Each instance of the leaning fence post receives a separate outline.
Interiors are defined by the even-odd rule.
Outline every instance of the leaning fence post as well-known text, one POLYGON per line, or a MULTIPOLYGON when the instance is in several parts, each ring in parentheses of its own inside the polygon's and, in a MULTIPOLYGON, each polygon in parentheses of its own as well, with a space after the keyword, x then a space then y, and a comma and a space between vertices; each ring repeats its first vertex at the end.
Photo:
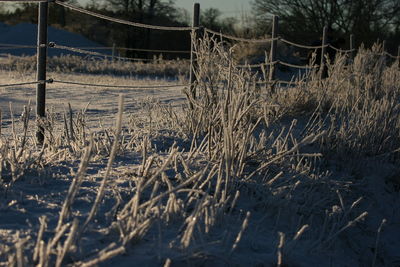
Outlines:
POLYGON ((321 78, 325 78, 327 76, 325 62, 326 62, 325 59, 326 49, 328 34, 328 28, 326 25, 323 29, 323 33, 321 50, 321 54, 320 71, 320 76, 321 78))
POLYGON ((270 66, 269 81, 271 81, 275 80, 275 73, 276 67, 275 69, 276 61, 277 39, 278 33, 278 29, 279 17, 275 15, 273 16, 272 27, 272 38, 270 54, 270 66))
POLYGON ((193 99, 196 99, 196 93, 194 84, 196 80, 195 73, 194 74, 196 57, 195 52, 195 43, 197 39, 198 33, 199 33, 198 28, 200 24, 200 4, 198 3, 194 3, 192 26, 194 28, 192 31, 191 46, 190 67, 190 93, 192 98, 193 96, 193 99))
POLYGON ((44 129, 42 125, 42 121, 45 116, 46 85, 46 72, 47 50, 47 36, 48 14, 48 2, 39 2, 38 24, 37 45, 37 82, 38 80, 36 95, 36 107, 37 125, 38 127, 36 136, 37 136, 38 143, 42 144, 44 141, 44 129))
POLYGON ((351 60, 354 60, 355 54, 355 43, 354 34, 350 34, 350 56, 351 60))

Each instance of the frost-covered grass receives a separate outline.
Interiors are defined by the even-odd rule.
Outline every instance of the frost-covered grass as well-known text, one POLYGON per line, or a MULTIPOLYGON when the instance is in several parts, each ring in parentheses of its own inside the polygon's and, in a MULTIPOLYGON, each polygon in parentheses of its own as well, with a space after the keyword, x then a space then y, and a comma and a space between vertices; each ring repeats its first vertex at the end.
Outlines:
MULTIPOLYGON (((22 117, 7 113, 7 134, 3 133, 0 140, 0 172, 2 180, 0 192, 0 261, 3 266, 37 265, 42 266, 92 266, 110 264, 121 266, 143 265, 150 266, 220 266, 224 264, 246 266, 393 266, 400 265, 399 196, 399 169, 400 128, 399 111, 400 73, 398 65, 389 66, 370 51, 362 50, 351 65, 343 56, 330 66, 330 77, 320 82, 318 73, 308 73, 292 87, 260 86, 258 75, 236 68, 231 55, 218 44, 206 38, 196 47, 199 66, 197 70, 196 99, 185 89, 188 102, 177 105, 153 99, 137 102, 132 110, 128 90, 119 100, 115 97, 102 104, 116 107, 108 111, 115 114, 112 127, 87 123, 91 118, 87 108, 66 107, 63 111, 48 112, 48 118, 42 121, 46 136, 44 145, 37 144, 29 106, 25 107, 22 117)), ((164 91, 158 91, 160 99, 164 91)), ((97 79, 88 75, 86 79, 97 79)))
MULTIPOLYGON (((170 79, 187 76, 189 71, 189 62, 183 59, 173 60, 165 60, 160 57, 156 57, 152 60, 143 62, 139 61, 129 61, 105 59, 100 57, 92 57, 94 56, 85 57, 69 55, 62 56, 48 57, 48 71, 62 73, 68 73, 95 74, 137 77, 151 77, 156 76, 170 79)), ((26 75, 28 73, 33 73, 36 69, 36 56, 28 56, 22 57, 7 55, 9 56, 3 55, 0 59, 0 69, 6 71, 12 71, 26 75)))

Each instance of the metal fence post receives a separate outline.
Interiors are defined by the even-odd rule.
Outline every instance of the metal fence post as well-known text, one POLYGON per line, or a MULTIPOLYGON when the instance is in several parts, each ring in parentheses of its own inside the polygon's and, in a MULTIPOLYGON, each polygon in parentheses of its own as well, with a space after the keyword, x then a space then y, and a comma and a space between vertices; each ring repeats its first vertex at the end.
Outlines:
MULTIPOLYGON (((190 93, 194 100, 195 98, 196 100, 196 93, 194 84, 196 80, 195 73, 194 74, 196 57, 195 52, 195 43, 197 39, 199 32, 197 29, 195 29, 191 31, 193 35, 191 39, 191 46, 190 67, 190 93)), ((199 27, 200 23, 200 4, 198 3, 194 3, 193 10, 193 14, 192 27, 196 28, 199 27)))
POLYGON ((328 34, 328 28, 326 25, 323 29, 322 45, 321 50, 321 54, 320 71, 320 78, 326 78, 327 74, 326 72, 327 72, 325 64, 326 60, 325 59, 326 49, 328 34))
POLYGON ((275 70, 276 70, 275 66, 277 45, 277 41, 276 39, 278 35, 278 29, 279 17, 275 15, 273 16, 272 27, 272 39, 273 39, 271 43, 270 58, 271 65, 270 66, 269 81, 271 81, 275 80, 275 70))
POLYGON ((354 34, 350 34, 350 56, 351 60, 354 60, 355 54, 355 43, 354 34))
POLYGON ((46 72, 47 50, 47 37, 48 15, 48 2, 40 2, 39 5, 38 26, 37 43, 37 82, 38 80, 36 95, 36 107, 37 125, 38 127, 36 136, 37 136, 38 143, 42 144, 44 141, 44 128, 42 124, 42 120, 44 119, 45 115, 46 86, 46 72))

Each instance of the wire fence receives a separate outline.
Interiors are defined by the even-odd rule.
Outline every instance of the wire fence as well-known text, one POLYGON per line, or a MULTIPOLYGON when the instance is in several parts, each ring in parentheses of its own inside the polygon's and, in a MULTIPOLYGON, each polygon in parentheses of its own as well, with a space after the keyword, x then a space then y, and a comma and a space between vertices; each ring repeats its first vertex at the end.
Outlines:
MULTIPOLYGON (((106 54, 88 50, 76 47, 72 47, 63 45, 59 45, 54 43, 52 43, 51 48, 58 49, 66 50, 72 52, 87 55, 96 56, 107 59, 116 60, 130 61, 141 62, 148 62, 157 61, 160 60, 156 58, 150 59, 152 58, 140 58, 124 57, 106 54)), ((182 61, 187 61, 189 60, 182 59, 182 61)), ((174 61, 172 60, 162 60, 165 61, 174 61)))
POLYGON ((325 47, 325 48, 328 47, 328 44, 324 45, 320 45, 316 46, 300 44, 293 42, 290 41, 283 38, 279 38, 280 42, 281 40, 282 42, 295 47, 307 49, 321 49, 325 47))
POLYGON ((84 9, 61 1, 55 0, 54 2, 59 5, 70 9, 81 13, 102 19, 117 23, 136 27, 150 29, 154 30, 175 31, 190 31, 194 29, 193 27, 173 27, 161 26, 144 24, 120 19, 104 15, 84 9))
POLYGON ((241 42, 252 43, 269 43, 275 40, 277 40, 276 38, 258 39, 250 39, 232 36, 227 34, 222 34, 224 33, 214 31, 206 28, 204 28, 205 32, 212 35, 221 37, 222 38, 228 39, 241 42))
POLYGON ((53 79, 46 79, 48 80, 37 81, 33 81, 18 83, 0 84, 0 88, 12 87, 32 85, 43 84, 51 84, 56 83, 61 84, 74 85, 88 87, 114 88, 127 89, 152 89, 173 88, 187 86, 187 83, 173 84, 148 85, 135 86, 137 85, 126 85, 104 84, 88 83, 68 81, 53 79))
MULTIPOLYGON (((191 52, 188 50, 175 50, 153 49, 134 48, 122 47, 113 47, 115 46, 107 47, 86 46, 82 47, 70 47, 70 48, 86 50, 108 50, 110 51, 115 50, 136 51, 142 52, 163 53, 171 53, 184 54, 188 54, 191 52)), ((28 48, 33 48, 35 49, 39 46, 35 45, 24 45, 9 43, 0 43, 0 49, 12 49, 12 48, 16 49, 21 48, 21 49, 28 48)))
POLYGON ((75 82, 59 80, 51 80, 49 82, 51 83, 55 83, 73 85, 83 86, 94 87, 110 88, 131 89, 154 89, 171 88, 187 86, 187 84, 171 84, 151 85, 136 86, 128 85, 121 85, 103 84, 87 83, 75 82))
MULTIPOLYGON (((149 62, 155 59, 142 58, 123 57, 96 52, 91 50, 110 50, 115 51, 116 49, 120 50, 159 53, 192 53, 189 51, 164 50, 117 47, 72 47, 63 45, 53 44, 52 48, 62 49, 72 52, 112 59, 149 62)), ((59 5, 84 14, 106 20, 112 22, 146 29, 172 31, 192 31, 197 30, 201 27, 179 27, 163 26, 144 24, 111 17, 91 11, 85 9, 74 5, 57 0, 48 1, 42 0, 31 0, 23 2, 53 2, 59 5)), ((338 48, 329 43, 318 45, 306 45, 290 41, 281 37, 258 39, 252 39, 239 37, 226 34, 206 28, 203 29, 205 33, 222 38, 234 41, 258 44, 271 43, 275 41, 280 41, 287 45, 299 48, 312 50, 325 49, 329 47, 340 53, 352 53, 357 51, 357 49, 344 49, 338 48)), ((310 65, 298 65, 280 60, 276 60, 268 63, 238 65, 238 67, 242 67, 255 68, 263 66, 272 66, 278 64, 293 68, 302 69, 309 69, 318 68, 318 65, 308 66, 310 65)), ((0 49, 36 48, 37 46, 16 45, 6 44, 0 44, 0 49)), ((383 54, 393 59, 398 60, 399 56, 393 55, 385 51, 383 54)))
POLYGON ((43 84, 47 82, 45 81, 31 81, 31 82, 15 83, 4 84, 0 84, 0 88, 13 87, 17 86, 32 85, 43 84))
MULTIPOLYGON (((207 28, 186 26, 182 27, 176 26, 165 26, 144 24, 111 17, 106 15, 101 14, 58 0, 31 0, 27 1, 17 1, 20 2, 51 2, 77 12, 112 22, 135 27, 154 30, 173 31, 196 31, 202 28, 206 34, 213 36, 238 42, 260 44, 271 43, 279 41, 287 45, 299 48, 313 50, 323 50, 329 47, 339 53, 350 53, 357 52, 357 49, 352 48, 348 49, 344 49, 338 48, 329 43, 323 43, 320 45, 308 45, 296 43, 280 37, 275 37, 260 39, 243 38, 215 31, 207 28)), ((156 59, 142 58, 138 58, 115 56, 114 54, 116 50, 123 51, 132 51, 158 53, 173 53, 190 54, 192 51, 176 50, 149 49, 118 47, 74 47, 56 44, 57 43, 49 43, 48 48, 60 49, 76 53, 100 57, 106 59, 113 59, 139 62, 137 61, 148 62, 153 61, 156 59), (113 55, 97 52, 92 50, 102 51, 100 50, 109 50, 113 51, 113 55)), ((279 64, 287 67, 307 70, 319 68, 319 64, 309 65, 300 65, 287 62, 280 60, 271 60, 273 61, 256 64, 235 65, 239 68, 251 68, 272 67, 279 64)), ((38 48, 38 45, 28 45, 8 44, 0 43, 0 49, 11 49, 38 48)), ((64 81, 53 80, 53 82, 78 85, 93 86, 118 87, 113 85, 90 84, 86 84, 64 81)), ((396 60, 400 60, 399 55, 395 56, 385 51, 379 55, 387 56, 396 60)), ((123 86, 119 88, 136 88, 131 86, 123 86)), ((13 85, 0 85, 0 87, 11 86, 13 85)), ((13 0, 5 0, 3 1, 16 2, 13 0)), ((23 84, 14 84, 18 86, 23 84)), ((26 84, 33 84, 31 83, 23 83, 26 84)))
MULTIPOLYGON (((0 43, 0 50, 34 48, 37 52, 37 81, 33 81, 18 83, 0 84, 0 88, 33 85, 37 85, 36 96, 36 109, 38 118, 43 118, 45 115, 46 83, 55 83, 67 85, 108 88, 133 89, 158 89, 187 86, 191 95, 196 99, 196 80, 195 73, 197 57, 194 41, 198 38, 191 38, 191 47, 190 51, 167 50, 157 50, 141 48, 109 47, 74 47, 53 43, 55 42, 48 43, 47 39, 48 9, 48 3, 51 2, 74 11, 111 22, 134 27, 152 30, 165 31, 174 31, 191 32, 193 36, 201 37, 202 33, 206 35, 210 35, 214 38, 219 37, 222 41, 223 39, 250 44, 270 44, 270 55, 267 62, 256 64, 235 65, 239 68, 261 68, 265 73, 265 68, 269 67, 269 77, 263 81, 256 82, 259 86, 265 86, 286 85, 287 87, 299 85, 305 81, 295 80, 294 75, 291 81, 284 81, 275 78, 276 66, 279 64, 287 67, 306 70, 318 69, 322 79, 325 68, 325 57, 328 47, 338 53, 350 54, 350 57, 354 57, 354 54, 357 50, 353 47, 354 43, 353 36, 350 37, 350 49, 343 49, 336 47, 327 40, 328 28, 324 27, 321 45, 309 45, 301 44, 287 40, 279 36, 278 29, 278 17, 273 17, 271 30, 272 34, 270 38, 257 39, 245 38, 234 36, 206 28, 200 27, 200 5, 195 3, 194 7, 193 22, 192 26, 169 26, 144 24, 112 17, 92 11, 58 0, 28 0, 30 1, 2 0, 6 2, 34 2, 39 3, 38 36, 38 45, 29 45, 7 44, 0 43), (126 85, 104 84, 89 83, 54 79, 46 79, 46 70, 47 48, 54 49, 60 49, 76 53, 109 59, 109 58, 127 61, 151 61, 155 59, 132 58, 128 57, 115 56, 117 49, 120 51, 133 51, 155 53, 185 53, 190 54, 189 82, 174 84, 142 85, 126 85), (320 65, 300 65, 294 64, 277 59, 277 55, 278 41, 286 45, 298 48, 313 50, 317 53, 320 49, 321 60, 320 65), (112 50, 112 55, 101 53, 106 50, 112 50)), ((44 128, 38 123, 38 130, 36 135, 39 143, 43 145, 44 139, 44 128)), ((400 67, 400 48, 397 56, 391 54, 384 50, 379 56, 387 56, 398 61, 400 67)))

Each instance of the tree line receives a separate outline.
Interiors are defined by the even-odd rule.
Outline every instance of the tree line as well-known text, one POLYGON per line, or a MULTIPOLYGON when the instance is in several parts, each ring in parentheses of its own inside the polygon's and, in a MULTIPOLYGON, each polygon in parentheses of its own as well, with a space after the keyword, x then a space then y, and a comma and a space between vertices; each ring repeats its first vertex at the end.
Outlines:
MULTIPOLYGON (((363 42, 367 47, 379 40, 387 40, 387 47, 392 53, 396 51, 400 41, 400 1, 396 0, 251 0, 251 13, 246 16, 252 19, 243 19, 246 14, 242 14, 242 19, 230 17, 224 17, 220 10, 213 8, 202 10, 201 15, 201 25, 213 30, 244 37, 261 37, 270 34, 271 28, 271 18, 273 14, 280 16, 280 35, 293 41, 304 43, 311 42, 321 36, 322 28, 327 25, 332 29, 337 37, 347 38, 352 33, 356 35, 357 46, 363 42)), ((90 39, 106 46, 111 46, 115 43, 119 47, 146 49, 179 50, 190 50, 190 32, 168 32, 130 27, 103 20, 79 13, 54 4, 49 4, 49 22, 51 26, 63 29, 83 35, 90 39)), ((173 26, 187 26, 191 24, 191 12, 176 6, 174 0, 108 0, 98 1, 92 0, 84 7, 89 10, 106 15, 146 24, 173 26)), ((12 25, 22 22, 37 23, 37 4, 23 3, 17 3, 7 8, 6 4, 0 4, 0 21, 12 25)), ((131 57, 154 57, 154 53, 135 51, 121 50, 121 55, 131 57)), ((165 54, 164 57, 187 57, 187 54, 165 54)), ((76 0, 64 0, 69 3, 78 4, 76 0)))

